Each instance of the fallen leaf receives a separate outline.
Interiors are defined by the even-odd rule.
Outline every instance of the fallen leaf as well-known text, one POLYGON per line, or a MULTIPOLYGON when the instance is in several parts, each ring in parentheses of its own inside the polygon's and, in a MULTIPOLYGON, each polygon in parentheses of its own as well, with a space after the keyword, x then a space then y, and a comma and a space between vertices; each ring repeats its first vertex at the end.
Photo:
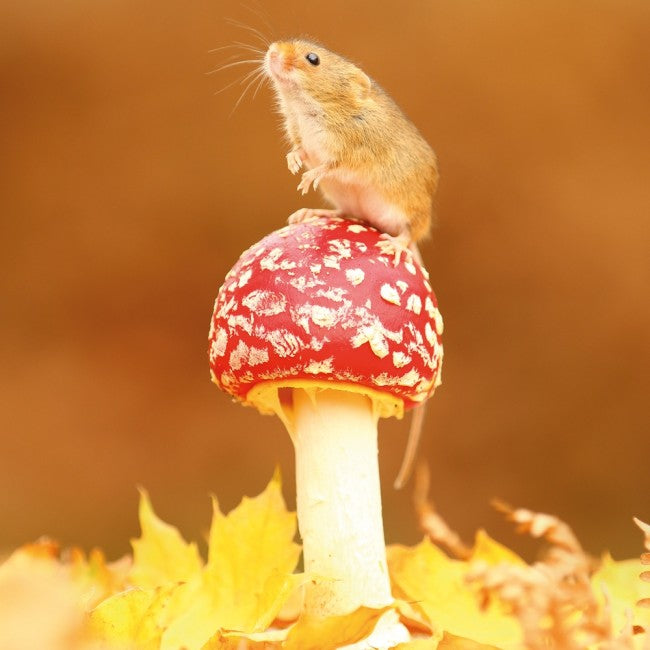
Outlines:
MULTIPOLYGON (((466 583, 465 577, 469 570, 469 563, 450 558, 430 541, 426 539, 415 547, 393 546, 388 547, 388 562, 391 579, 402 597, 422 610, 434 628, 462 638, 467 638, 483 644, 510 647, 516 645, 521 639, 520 627, 500 602, 495 598, 485 610, 481 610, 478 590, 466 583)), ((492 558, 498 554, 498 546, 490 544, 483 538, 481 552, 492 558)))
POLYGON ((193 603, 172 622, 162 635, 161 650, 175 650, 181 646, 190 650, 199 650, 222 629, 249 633, 262 631, 269 627, 288 598, 304 578, 293 573, 299 558, 300 547, 292 541, 296 532, 296 514, 288 512, 282 495, 279 475, 277 471, 265 491, 255 498, 244 498, 239 506, 227 515, 222 514, 215 498, 213 502, 213 519, 210 531, 208 561, 199 578, 190 585, 193 595, 193 603))
POLYGON ((429 635, 433 632, 431 625, 424 614, 410 603, 400 599, 397 599, 392 603, 399 615, 401 623, 404 624, 411 633, 429 635))
POLYGON ((169 585, 165 587, 153 588, 142 588, 134 587, 114 595, 104 601, 91 612, 88 626, 91 637, 119 648, 137 647, 138 650, 158 650, 165 621, 164 613, 170 602, 170 597, 178 585, 169 585))
POLYGON ((133 565, 130 575, 130 580, 133 585, 145 588, 152 588, 171 583, 186 582, 198 576, 202 567, 202 562, 196 544, 185 542, 176 528, 159 519, 154 512, 146 490, 140 490, 139 520, 142 532, 140 538, 132 540, 133 554, 133 565))
POLYGON ((283 650, 332 650, 355 643, 370 636, 378 621, 388 608, 376 609, 361 607, 350 614, 342 616, 335 616, 324 618, 319 618, 308 616, 301 617, 289 631, 286 641, 283 646, 283 650))

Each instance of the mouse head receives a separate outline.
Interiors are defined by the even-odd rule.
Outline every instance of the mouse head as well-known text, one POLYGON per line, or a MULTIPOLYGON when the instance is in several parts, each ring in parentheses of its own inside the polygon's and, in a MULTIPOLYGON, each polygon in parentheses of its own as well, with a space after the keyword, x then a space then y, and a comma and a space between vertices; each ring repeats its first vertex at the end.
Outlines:
POLYGON ((278 41, 271 44, 266 54, 264 65, 266 73, 273 82, 276 91, 286 102, 299 101, 313 108, 330 111, 348 107, 353 110, 359 107, 365 100, 369 94, 372 82, 363 71, 346 59, 312 42, 300 40, 278 41))

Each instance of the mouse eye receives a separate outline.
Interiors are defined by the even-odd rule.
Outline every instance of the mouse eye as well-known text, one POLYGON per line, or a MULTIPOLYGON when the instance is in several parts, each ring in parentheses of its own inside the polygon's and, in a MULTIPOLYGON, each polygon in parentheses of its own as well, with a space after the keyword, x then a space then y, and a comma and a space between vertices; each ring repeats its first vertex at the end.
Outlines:
POLYGON ((318 66, 320 62, 320 59, 318 55, 312 52, 309 52, 305 57, 308 62, 312 65, 314 66, 318 66))

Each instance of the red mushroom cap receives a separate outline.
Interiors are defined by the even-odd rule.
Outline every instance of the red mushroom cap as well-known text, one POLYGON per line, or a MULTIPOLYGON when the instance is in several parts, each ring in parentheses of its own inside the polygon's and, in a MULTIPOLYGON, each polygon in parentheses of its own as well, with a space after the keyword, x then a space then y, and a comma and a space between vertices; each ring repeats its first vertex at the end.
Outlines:
POLYGON ((346 219, 320 218, 282 228, 245 251, 226 278, 217 296, 209 334, 209 356, 212 380, 221 388, 243 402, 254 405, 263 412, 274 412, 279 387, 310 387, 342 388, 371 395, 381 416, 397 415, 429 398, 440 381, 443 352, 441 341, 443 323, 425 270, 405 251, 397 265, 391 244, 376 229, 346 219))

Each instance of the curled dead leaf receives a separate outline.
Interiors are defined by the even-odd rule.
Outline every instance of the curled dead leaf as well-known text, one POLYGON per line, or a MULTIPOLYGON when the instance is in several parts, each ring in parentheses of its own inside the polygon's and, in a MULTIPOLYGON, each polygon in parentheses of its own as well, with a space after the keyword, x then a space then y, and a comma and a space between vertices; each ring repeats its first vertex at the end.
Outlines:
POLYGON ((429 496, 430 475, 427 463, 420 463, 416 470, 413 495, 413 502, 420 527, 431 540, 447 549, 451 554, 460 559, 468 559, 472 551, 462 540, 458 534, 450 528, 446 522, 436 510, 433 502, 429 496))

